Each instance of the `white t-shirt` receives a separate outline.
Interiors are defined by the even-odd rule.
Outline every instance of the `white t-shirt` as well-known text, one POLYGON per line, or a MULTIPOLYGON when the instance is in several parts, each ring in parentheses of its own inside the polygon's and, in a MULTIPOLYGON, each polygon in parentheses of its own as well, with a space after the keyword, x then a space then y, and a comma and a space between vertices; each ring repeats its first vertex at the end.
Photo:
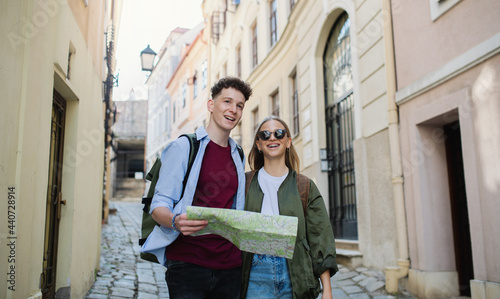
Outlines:
POLYGON ((261 167, 258 174, 258 181, 261 188, 264 194, 262 206, 261 213, 267 215, 279 215, 278 196, 277 192, 283 181, 287 177, 288 173, 283 176, 279 177, 275 177, 270 175, 261 167))

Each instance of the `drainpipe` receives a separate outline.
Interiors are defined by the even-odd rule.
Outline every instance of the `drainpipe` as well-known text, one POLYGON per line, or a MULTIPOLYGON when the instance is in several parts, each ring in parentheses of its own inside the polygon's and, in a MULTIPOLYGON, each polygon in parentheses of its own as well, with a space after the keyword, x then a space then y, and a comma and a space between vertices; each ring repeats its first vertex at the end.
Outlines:
POLYGON ((398 240, 398 249, 399 257, 397 263, 398 267, 386 267, 385 271, 386 281, 386 291, 390 293, 396 293, 399 289, 399 279, 407 276, 410 264, 409 260, 406 216, 404 200, 402 163, 400 147, 398 109, 395 100, 396 85, 395 64, 392 23, 391 0, 383 0, 382 5, 384 32, 386 74, 388 106, 388 117, 389 121, 388 125, 392 174, 393 195, 394 199, 396 219, 396 224, 398 240))

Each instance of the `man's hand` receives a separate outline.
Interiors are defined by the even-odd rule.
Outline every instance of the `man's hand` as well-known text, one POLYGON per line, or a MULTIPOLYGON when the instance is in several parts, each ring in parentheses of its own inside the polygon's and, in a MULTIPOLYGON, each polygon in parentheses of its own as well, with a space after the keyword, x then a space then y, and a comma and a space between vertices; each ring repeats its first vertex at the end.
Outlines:
POLYGON ((206 220, 189 220, 187 219, 187 215, 188 214, 185 213, 181 214, 175 218, 175 225, 176 229, 180 231, 183 235, 190 235, 199 231, 204 228, 208 225, 208 221, 206 220))
MULTIPOLYGON (((176 229, 180 231, 184 235, 190 235, 199 231, 208 225, 208 220, 188 220, 185 212, 175 217, 175 225, 176 229)), ((161 225, 168 228, 172 228, 172 219, 174 215, 168 208, 164 207, 158 207, 153 210, 151 215, 154 220, 161 225)))

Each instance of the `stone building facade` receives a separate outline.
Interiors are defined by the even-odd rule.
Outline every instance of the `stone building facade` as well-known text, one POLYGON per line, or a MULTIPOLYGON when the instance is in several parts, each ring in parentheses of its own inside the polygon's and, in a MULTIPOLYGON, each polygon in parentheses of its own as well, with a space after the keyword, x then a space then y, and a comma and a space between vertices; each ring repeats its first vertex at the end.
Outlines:
POLYGON ((239 76, 253 85, 254 94, 245 107, 241 124, 236 132, 246 153, 250 150, 255 128, 262 119, 271 114, 280 115, 291 127, 293 139, 301 160, 301 172, 313 179, 319 187, 329 211, 336 238, 339 257, 352 266, 363 265, 380 269, 397 266, 400 255, 398 240, 398 225, 405 232, 405 223, 399 225, 396 216, 396 200, 402 201, 402 175, 392 171, 391 145, 394 141, 389 129, 391 118, 389 108, 384 21, 386 14, 383 1, 288 1, 284 0, 262 1, 203 1, 203 10, 211 32, 211 41, 209 47, 209 79, 210 83, 227 74, 239 76))
POLYGON ((82 298, 93 283, 100 261, 100 238, 103 204, 104 142, 105 138, 103 82, 110 78, 104 57, 113 64, 115 38, 119 25, 122 4, 121 0, 71 1, 61 0, 39 1, 2 1, 0 13, 0 86, 3 95, 0 113, 0 128, 2 139, 0 143, 0 184, 2 192, 1 211, 4 222, 0 229, 1 242, 0 255, 0 298, 82 298))
POLYGON ((500 221, 500 99, 500 3, 494 0, 464 1, 444 1, 393 1, 394 43, 397 86, 396 98, 401 120, 401 143, 405 188, 406 215, 408 220, 409 252, 411 262, 408 289, 421 298, 468 296, 475 298, 500 298, 500 240, 496 237, 500 221))
POLYGON ((201 23, 191 29, 181 28, 177 28, 170 32, 164 44, 157 55, 157 62, 146 83, 148 90, 148 122, 146 142, 146 169, 149 170, 157 158, 160 157, 161 153, 166 146, 172 139, 178 137, 171 135, 173 119, 173 100, 171 94, 168 93, 167 86, 171 80, 182 58, 182 53, 193 41, 205 26, 201 23))

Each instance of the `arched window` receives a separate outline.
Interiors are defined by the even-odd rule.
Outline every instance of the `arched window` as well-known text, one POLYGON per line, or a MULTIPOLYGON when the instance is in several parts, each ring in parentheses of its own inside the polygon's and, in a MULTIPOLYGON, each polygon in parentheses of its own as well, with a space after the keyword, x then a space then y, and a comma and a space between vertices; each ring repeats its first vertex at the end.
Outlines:
POLYGON ((329 162, 329 197, 331 222, 336 238, 351 239, 357 239, 357 222, 355 181, 353 148, 354 132, 354 109, 353 82, 351 56, 350 21, 348 14, 344 12, 339 16, 330 32, 325 49, 323 58, 325 97, 325 115, 327 139, 327 154, 329 162))

